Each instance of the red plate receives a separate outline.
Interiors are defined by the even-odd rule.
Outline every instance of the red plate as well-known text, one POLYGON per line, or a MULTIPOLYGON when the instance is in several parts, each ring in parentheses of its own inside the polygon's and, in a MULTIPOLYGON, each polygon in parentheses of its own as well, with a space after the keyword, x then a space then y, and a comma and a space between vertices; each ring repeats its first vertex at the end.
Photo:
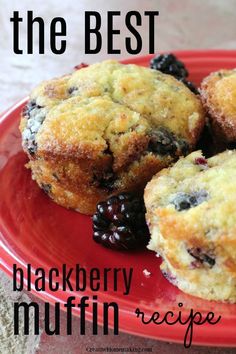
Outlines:
MULTIPOLYGON (((36 295, 50 302, 66 302, 67 297, 73 295, 77 296, 76 303, 80 302, 78 297, 97 295, 99 303, 114 301, 118 303, 119 307, 120 321, 119 326, 120 330, 135 334, 158 339, 183 343, 183 339, 186 331, 186 325, 177 324, 173 326, 152 324, 144 325, 136 318, 135 310, 138 306, 149 317, 156 310, 163 314, 169 310, 177 314, 179 310, 178 303, 183 302, 183 314, 188 315, 191 308, 204 314, 210 311, 214 311, 216 316, 221 315, 223 319, 216 325, 208 325, 194 326, 193 343, 198 344, 224 346, 236 346, 236 305, 223 304, 201 300, 184 294, 165 280, 159 270, 159 261, 152 252, 146 251, 130 253, 112 251, 95 244, 92 239, 92 231, 90 218, 75 212, 67 210, 55 204, 43 193, 31 179, 30 173, 24 166, 27 159, 21 148, 21 141, 18 127, 20 112, 25 100, 16 105, 1 116, 0 127, 0 222, 2 267, 7 273, 12 274, 12 264, 16 263, 24 269, 29 262, 33 268, 42 267, 47 271, 51 267, 61 268, 62 264, 66 263, 68 267, 73 267, 78 263, 88 271, 93 267, 99 268, 102 272, 104 268, 134 267, 134 273, 130 293, 127 297, 123 295, 123 283, 119 277, 117 292, 112 290, 113 279, 109 277, 108 286, 109 290, 105 293, 103 290, 93 293, 88 289, 84 292, 78 293, 58 291, 53 293, 48 290, 44 292, 36 292, 36 295), (144 268, 151 272, 151 276, 146 278, 143 273, 144 268)), ((213 71, 223 68, 234 68, 236 64, 236 51, 218 51, 192 51, 176 52, 177 56, 184 61, 191 74, 189 79, 199 84, 203 77, 213 71)), ((123 61, 127 64, 131 62, 141 65, 147 66, 151 56, 146 56, 123 61)), ((103 314, 101 304, 99 307, 98 319, 101 324, 103 314)), ((86 313, 87 319, 92 320, 91 305, 86 313)), ((79 314, 79 308, 74 308, 75 314, 79 314)), ((75 276, 72 276, 72 283, 75 283, 75 276)))

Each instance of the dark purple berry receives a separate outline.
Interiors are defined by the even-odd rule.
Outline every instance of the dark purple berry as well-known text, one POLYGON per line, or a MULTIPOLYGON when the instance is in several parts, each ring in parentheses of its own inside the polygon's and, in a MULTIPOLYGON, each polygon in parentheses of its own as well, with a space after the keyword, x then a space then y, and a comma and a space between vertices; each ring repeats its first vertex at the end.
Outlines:
POLYGON ((118 196, 114 196, 110 197, 105 203, 109 206, 116 205, 118 204, 118 200, 119 200, 118 196))
POLYGON ((93 219, 93 223, 94 229, 99 230, 100 230, 107 227, 108 226, 108 222, 107 221, 101 214, 97 213, 98 214, 94 214, 93 219))
POLYGON ((206 191, 202 190, 203 191, 193 192, 192 194, 188 193, 179 192, 173 199, 172 203, 174 204, 176 210, 179 211, 187 210, 193 207, 195 207, 207 200, 208 196, 208 194, 206 191))
POLYGON ((152 131, 151 135, 150 136, 149 146, 148 147, 152 152, 157 153, 161 155, 171 154, 172 155, 174 154, 177 148, 176 147, 173 134, 168 131, 165 129, 159 129, 161 130, 152 131))
POLYGON ((122 193, 124 194, 120 194, 117 196, 120 201, 127 200, 129 200, 130 197, 128 193, 122 193))
POLYGON ((181 155, 185 155, 187 154, 189 149, 188 145, 184 140, 180 139, 177 138, 173 133, 169 131, 165 128, 160 128, 157 130, 153 130, 150 135, 149 145, 148 146, 148 150, 153 152, 162 156, 167 154, 173 157, 175 157, 181 155))
POLYGON ((187 77, 188 76, 188 72, 183 63, 177 59, 175 55, 168 53, 169 54, 164 54, 158 55, 151 60, 150 63, 150 67, 153 69, 161 71, 163 73, 171 75, 178 79, 183 79, 187 77))
POLYGON ((180 200, 176 203, 175 204, 176 209, 179 211, 186 210, 191 208, 191 202, 189 201, 189 197, 186 198, 182 200, 180 200))
POLYGON ((149 231, 145 219, 145 208, 143 198, 126 193, 109 198, 106 202, 102 202, 97 205, 97 210, 92 219, 93 221, 93 228, 94 232, 93 237, 96 242, 101 244, 106 247, 118 250, 124 250, 135 249, 147 245, 149 238, 149 231))
POLYGON ((211 251, 206 252, 199 247, 195 248, 191 248, 187 250, 190 255, 194 258, 196 259, 197 263, 192 265, 195 265, 195 267, 199 267, 199 265, 203 264, 209 266, 211 269, 215 264, 215 260, 214 256, 211 251))

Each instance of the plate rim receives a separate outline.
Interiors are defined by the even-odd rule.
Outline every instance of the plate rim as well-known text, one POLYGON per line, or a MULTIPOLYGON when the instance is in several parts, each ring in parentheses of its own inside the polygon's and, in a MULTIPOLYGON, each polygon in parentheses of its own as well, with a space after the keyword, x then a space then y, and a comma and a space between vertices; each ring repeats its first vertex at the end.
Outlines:
MULTIPOLYGON (((209 55, 213 57, 218 56, 227 57, 236 59, 236 50, 212 49, 209 50, 205 49, 199 50, 176 50, 170 51, 178 56, 184 57, 188 57, 194 54, 196 55, 196 60, 198 60, 200 55, 201 59, 205 55, 209 57, 209 55)), ((153 335, 145 333, 141 331, 137 332, 137 328, 132 330, 130 329, 120 328, 120 332, 121 331, 135 335, 142 336, 142 337, 155 339, 163 341, 169 341, 177 343, 183 343, 183 340, 177 338, 173 339, 173 335, 169 337, 168 335, 166 336, 153 335)), ((12 264, 17 260, 14 256, 10 251, 10 249, 8 254, 6 247, 3 242, 4 238, 4 231, 0 230, 0 246, 3 251, 4 249, 3 255, 5 255, 5 263, 3 260, 0 265, 0 269, 4 270, 8 275, 12 276, 12 272, 7 265, 6 259, 12 264)), ((14 104, 9 108, 4 111, 0 116, 0 129, 5 128, 2 126, 6 123, 10 124, 9 119, 14 112, 28 100, 28 97, 25 97, 14 104)), ((207 341, 207 338, 203 338, 196 341, 193 341, 193 345, 203 345, 207 346, 230 347, 236 347, 236 339, 234 339, 234 343, 227 344, 227 343, 220 344, 207 341)), ((148 55, 131 57, 126 59, 120 60, 123 63, 136 63, 142 61, 148 61, 155 55, 152 54, 148 55)), ((52 297, 48 297, 49 294, 41 293, 33 290, 32 293, 45 301, 49 301, 52 300, 52 297)), ((131 313, 122 313, 122 308, 120 312, 124 317, 127 322, 131 313)), ((230 318, 227 322, 227 325, 230 326, 230 318)), ((166 53, 168 51, 159 51, 162 53, 166 53)), ((0 227, 2 230, 2 225, 0 222, 0 227)), ((224 325, 221 330, 225 329, 224 325)), ((76 312, 75 315, 79 315, 76 312)))

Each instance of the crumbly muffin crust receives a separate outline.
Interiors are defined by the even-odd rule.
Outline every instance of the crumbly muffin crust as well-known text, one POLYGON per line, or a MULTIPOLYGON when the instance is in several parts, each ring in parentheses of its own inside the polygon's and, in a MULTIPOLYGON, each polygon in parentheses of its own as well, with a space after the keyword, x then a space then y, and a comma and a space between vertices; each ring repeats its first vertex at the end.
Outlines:
POLYGON ((144 196, 147 213, 146 217, 151 234, 151 239, 148 248, 157 252, 163 257, 161 269, 165 276, 184 292, 207 299, 236 302, 236 205, 235 201, 236 195, 236 150, 224 152, 206 160, 200 151, 194 152, 186 157, 181 159, 173 166, 158 173, 146 186, 144 196))
POLYGON ((209 120, 212 128, 213 133, 218 140, 227 143, 236 142, 236 69, 232 70, 222 70, 213 73, 204 79, 201 85, 201 95, 202 101, 204 105, 209 116, 209 120))
POLYGON ((114 61, 105 61, 76 71, 70 75, 44 82, 33 90, 28 106, 23 110, 20 128, 22 132, 23 147, 31 160, 27 166, 31 168, 33 177, 52 199, 63 206, 75 209, 87 214, 93 213, 98 202, 120 192, 142 190, 149 179, 160 169, 167 166, 181 155, 185 154, 194 147, 204 124, 204 113, 200 100, 181 83, 172 77, 153 70, 135 65, 124 65, 114 61))

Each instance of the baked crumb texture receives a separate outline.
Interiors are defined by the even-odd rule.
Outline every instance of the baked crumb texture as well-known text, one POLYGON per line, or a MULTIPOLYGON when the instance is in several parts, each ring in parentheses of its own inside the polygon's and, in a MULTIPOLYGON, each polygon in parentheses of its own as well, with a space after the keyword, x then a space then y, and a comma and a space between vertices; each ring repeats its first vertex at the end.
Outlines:
POLYGON ((219 143, 236 143, 236 69, 232 70, 222 70, 213 73, 204 79, 201 85, 201 98, 209 117, 209 122, 211 126, 213 134, 219 143))
POLYGON ((163 260, 161 269, 166 278, 184 292, 209 300, 217 300, 235 303, 236 299, 236 197, 236 150, 228 150, 206 160, 200 151, 194 152, 178 161, 174 166, 161 171, 146 185, 144 198, 147 211, 146 219, 151 233, 151 240, 148 247, 162 256, 163 260))
POLYGON ((204 112, 200 100, 183 84, 172 77, 154 70, 134 65, 124 65, 114 61, 106 61, 75 71, 70 75, 44 82, 33 90, 28 104, 23 111, 20 127, 23 140, 23 147, 30 160, 28 166, 32 171, 33 178, 55 202, 65 207, 75 209, 86 214, 93 213, 98 202, 116 194, 124 192, 141 191, 154 174, 174 161, 181 155, 185 155, 194 148, 204 124, 204 112))

